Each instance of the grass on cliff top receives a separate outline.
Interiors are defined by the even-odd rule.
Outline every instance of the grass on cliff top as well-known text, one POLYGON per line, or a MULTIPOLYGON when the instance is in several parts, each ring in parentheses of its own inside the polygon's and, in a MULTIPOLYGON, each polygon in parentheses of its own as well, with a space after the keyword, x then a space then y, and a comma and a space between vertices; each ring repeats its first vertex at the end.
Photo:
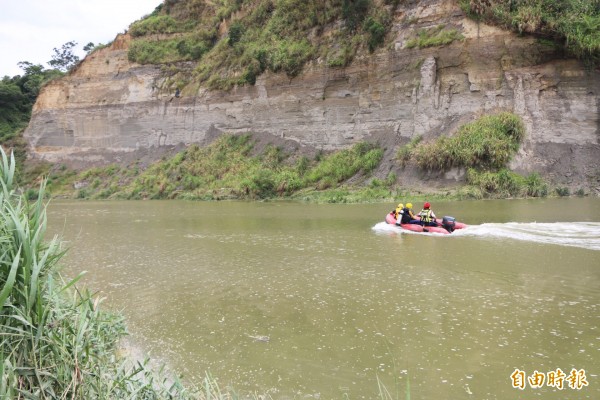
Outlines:
POLYGON ((197 61, 196 70, 190 74, 180 69, 169 73, 184 75, 177 79, 169 80, 169 84, 194 88, 201 84, 213 89, 230 89, 235 85, 254 84, 258 76, 265 71, 284 72, 291 77, 298 75, 306 63, 319 57, 325 59, 330 66, 347 66, 361 48, 373 51, 384 43, 385 37, 391 26, 391 13, 398 4, 398 0, 386 0, 382 2, 371 0, 259 0, 249 2, 242 2, 238 0, 222 0, 210 2, 189 1, 167 2, 157 8, 154 13, 131 25, 130 32, 134 38, 128 54, 130 60, 141 63, 165 64, 180 61, 197 61))
POLYGON ((460 0, 461 7, 471 16, 500 24, 520 32, 530 33, 560 41, 575 55, 596 64, 600 63, 600 2, 593 0, 586 1, 578 0, 540 0, 498 1, 488 2, 468 0, 460 0))

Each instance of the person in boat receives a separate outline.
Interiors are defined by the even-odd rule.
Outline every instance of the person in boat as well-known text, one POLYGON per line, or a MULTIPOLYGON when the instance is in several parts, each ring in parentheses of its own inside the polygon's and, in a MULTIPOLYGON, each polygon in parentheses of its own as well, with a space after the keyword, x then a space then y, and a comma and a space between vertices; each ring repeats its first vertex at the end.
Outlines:
POLYGON ((412 206, 413 207, 412 203, 407 203, 404 209, 404 213, 402 215, 401 223, 404 224, 420 224, 420 220, 416 219, 416 218, 412 210, 412 206))
POLYGON ((400 225, 401 221, 403 217, 405 207, 404 206, 402 203, 399 203, 395 210, 393 211, 396 219, 396 225, 400 225))
POLYGON ((425 202, 423 208, 419 214, 421 225, 426 226, 438 226, 436 219, 435 213, 431 210, 431 206, 429 202, 425 202))

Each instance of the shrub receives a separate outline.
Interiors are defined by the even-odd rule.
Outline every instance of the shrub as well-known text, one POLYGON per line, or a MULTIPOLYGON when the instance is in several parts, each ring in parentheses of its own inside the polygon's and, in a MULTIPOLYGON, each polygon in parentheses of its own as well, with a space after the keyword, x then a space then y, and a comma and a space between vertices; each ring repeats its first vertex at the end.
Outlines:
POLYGON ((177 43, 176 48, 180 56, 184 59, 199 60, 210 48, 205 43, 201 42, 195 42, 191 40, 182 40, 177 43))
POLYGON ((184 58, 180 53, 178 47, 180 41, 176 40, 163 41, 145 40, 137 40, 132 42, 128 51, 128 57, 129 61, 136 62, 142 64, 158 64, 180 60, 184 58))
POLYGON ((390 172, 387 176, 385 180, 385 185, 389 187, 390 186, 391 186, 396 183, 397 177, 396 173, 392 172, 390 172))
POLYGON ((372 53, 378 47, 383 44, 386 33, 386 29, 384 25, 379 21, 372 17, 368 17, 364 24, 364 30, 368 33, 369 37, 367 42, 369 51, 372 53))
POLYGON ((232 46, 240 41, 242 37, 244 31, 244 27, 239 21, 235 21, 237 22, 232 23, 229 29, 229 37, 228 42, 230 46, 232 46))
POLYGON ((303 40, 299 41, 281 41, 276 48, 274 48, 269 58, 269 67, 272 71, 277 72, 281 70, 285 71, 288 76, 293 77, 298 75, 301 71, 305 63, 312 55, 312 47, 307 40, 303 40))
POLYGON ((284 169, 277 174, 275 179, 276 181, 276 186, 277 194, 281 196, 286 195, 290 195, 299 190, 302 189, 302 180, 299 175, 297 171, 284 169))
POLYGON ((568 187, 556 187, 555 190, 556 194, 561 197, 571 196, 570 195, 570 191, 568 187))
POLYGON ((77 191, 76 198, 79 199, 84 199, 89 197, 89 194, 87 190, 85 189, 81 189, 77 191))

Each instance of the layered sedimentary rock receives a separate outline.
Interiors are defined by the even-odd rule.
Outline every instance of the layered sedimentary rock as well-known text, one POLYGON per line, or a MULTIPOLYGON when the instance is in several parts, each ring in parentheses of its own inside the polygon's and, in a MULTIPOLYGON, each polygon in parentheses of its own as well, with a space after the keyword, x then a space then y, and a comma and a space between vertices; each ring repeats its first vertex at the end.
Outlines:
POLYGON ((520 152, 510 165, 514 170, 525 173, 537 171, 561 184, 574 186, 581 185, 600 191, 600 72, 586 68, 580 61, 561 57, 554 47, 541 44, 533 37, 523 37, 467 19, 453 0, 423 1, 397 11, 393 31, 394 44, 371 55, 359 56, 348 68, 330 68, 320 59, 306 66, 302 74, 292 79, 283 74, 264 73, 253 86, 237 87, 228 92, 201 90, 179 97, 159 90, 163 79, 160 66, 132 64, 127 59, 129 36, 120 34, 111 46, 90 54, 69 76, 45 86, 38 99, 26 135, 31 144, 33 156, 53 161, 84 160, 94 162, 109 162, 140 150, 151 151, 178 144, 204 143, 221 133, 249 132, 279 140, 283 138, 320 149, 339 149, 362 140, 378 141, 387 148, 386 156, 390 161, 397 146, 420 134, 426 139, 452 134, 458 126, 487 113, 508 110, 522 116, 526 126, 526 137, 520 152), (458 29, 465 38, 445 46, 408 50, 406 43, 418 30, 440 24, 458 29))

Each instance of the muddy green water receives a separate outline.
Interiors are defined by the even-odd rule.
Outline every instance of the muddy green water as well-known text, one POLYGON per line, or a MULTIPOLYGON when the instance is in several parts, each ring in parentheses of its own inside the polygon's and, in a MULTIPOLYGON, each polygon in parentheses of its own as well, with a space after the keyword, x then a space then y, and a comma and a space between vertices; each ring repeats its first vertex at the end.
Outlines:
POLYGON ((319 205, 292 203, 196 202, 52 202, 49 208, 49 232, 61 234, 70 250, 64 260, 66 274, 72 276, 84 269, 89 272, 83 283, 106 296, 105 306, 124 311, 135 347, 164 362, 193 382, 199 382, 208 370, 223 387, 230 385, 241 392, 269 393, 274 399, 377 399, 379 378, 394 398, 405 399, 408 381, 411 399, 569 399, 600 398, 600 199, 565 199, 443 202, 432 204, 438 215, 452 215, 471 226, 466 231, 442 237, 402 232, 381 222, 393 204, 359 205, 319 205), (511 374, 517 369, 529 376, 537 372, 549 373, 559 368, 568 376, 572 369, 584 370, 588 386, 572 390, 566 380, 562 391, 550 386, 514 388, 511 374), (268 341, 253 338, 268 335, 268 341))

